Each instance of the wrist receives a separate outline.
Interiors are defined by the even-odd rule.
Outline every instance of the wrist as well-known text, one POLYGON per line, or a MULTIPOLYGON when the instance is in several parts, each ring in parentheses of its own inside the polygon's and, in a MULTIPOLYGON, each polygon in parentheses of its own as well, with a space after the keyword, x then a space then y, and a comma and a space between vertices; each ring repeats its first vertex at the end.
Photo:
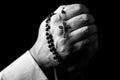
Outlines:
MULTIPOLYGON (((29 50, 29 51, 31 55, 40 68, 44 69, 48 69, 52 67, 53 66, 50 66, 48 65, 52 63, 49 61, 52 61, 48 59, 50 58, 44 58, 48 55, 44 56, 37 55, 38 53, 37 54, 36 49, 32 48, 29 50)), ((39 49, 39 53, 39 55, 41 51, 39 49)), ((48 53, 43 53, 46 54, 48 53)))
POLYGON ((50 77, 52 72, 53 72, 53 67, 46 67, 48 68, 44 67, 42 67, 44 66, 40 64, 38 59, 37 58, 35 54, 37 53, 34 51, 35 50, 31 48, 29 51, 31 55, 35 61, 38 65, 39 67, 47 77, 48 79, 50 77))
POLYGON ((29 51, 31 55, 35 61, 38 65, 39 67, 40 65, 37 58, 35 54, 36 53, 34 49, 32 47, 29 51))

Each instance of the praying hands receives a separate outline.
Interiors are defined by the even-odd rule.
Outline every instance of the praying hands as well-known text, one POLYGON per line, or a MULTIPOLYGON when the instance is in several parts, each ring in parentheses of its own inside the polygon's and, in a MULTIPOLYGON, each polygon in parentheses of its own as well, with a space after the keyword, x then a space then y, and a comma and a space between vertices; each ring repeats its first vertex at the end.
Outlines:
POLYGON ((44 20, 43 21, 40 26, 39 31, 38 37, 35 43, 30 50, 27 51, 17 59, 14 61, 8 66, 0 72, 0 80, 77 80, 79 79, 80 80, 83 68, 88 62, 92 56, 93 56, 97 49, 98 45, 97 34, 96 35, 97 29, 97 28, 95 24, 94 25, 94 20, 93 16, 89 14, 88 8, 81 4, 71 4, 69 5, 63 5, 61 6, 52 13, 44 20), (48 72, 53 72, 53 74, 52 74, 48 72), (54 76, 52 79, 52 75, 54 76))
MULTIPOLYGON (((94 23, 94 19, 92 15, 90 15, 88 10, 84 5, 78 4, 73 4, 71 5, 64 5, 60 6, 57 10, 52 13, 41 23, 37 40, 34 45, 30 50, 31 53, 37 62, 41 67, 45 67, 45 68, 49 67, 53 67, 67 63, 68 60, 71 59, 77 58, 77 57, 82 55, 83 54, 82 51, 86 48, 90 53, 94 53, 96 51, 97 47, 97 34, 96 36, 97 29, 94 23)), ((91 55, 92 54, 88 55, 91 56, 91 55)))

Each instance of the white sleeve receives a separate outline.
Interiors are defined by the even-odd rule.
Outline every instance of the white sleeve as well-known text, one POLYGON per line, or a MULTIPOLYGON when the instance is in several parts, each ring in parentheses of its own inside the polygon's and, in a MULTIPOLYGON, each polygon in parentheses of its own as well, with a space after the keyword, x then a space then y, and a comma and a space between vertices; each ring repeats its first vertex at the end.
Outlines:
POLYGON ((28 50, 27 52, 26 52, 16 60, 7 67, 0 72, 0 80, 47 80, 47 78, 38 65, 33 58, 29 52, 28 50))

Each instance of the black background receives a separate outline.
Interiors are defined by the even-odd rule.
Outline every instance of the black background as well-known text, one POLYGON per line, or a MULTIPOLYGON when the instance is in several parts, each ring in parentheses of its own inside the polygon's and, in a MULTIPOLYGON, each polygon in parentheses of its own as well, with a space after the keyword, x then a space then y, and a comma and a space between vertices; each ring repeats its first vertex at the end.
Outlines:
MULTIPOLYGON (((97 25, 98 29, 99 47, 98 51, 94 57, 92 58, 90 62, 86 68, 85 73, 86 80, 106 80, 110 71, 110 66, 108 66, 110 62, 109 57, 105 57, 108 56, 108 52, 106 50, 106 35, 108 34, 105 34, 106 30, 108 30, 108 24, 105 23, 107 22, 109 15, 109 10, 110 6, 112 10, 112 8, 111 6, 106 0, 106 2, 99 0, 94 1, 92 0, 52 0, 50 1, 44 0, 42 1, 36 2, 30 1, 32 2, 22 2, 16 1, 18 2, 3 2, 1 13, 1 27, 0 36, 1 42, 0 61, 0 70, 4 69, 7 66, 16 59, 32 47, 35 42, 37 38, 39 26, 40 24, 47 16, 49 14, 58 8, 60 5, 65 4, 79 3, 83 4, 89 8, 90 12, 95 18, 95 24, 97 25)), ((110 30, 110 27, 109 28, 110 30)))

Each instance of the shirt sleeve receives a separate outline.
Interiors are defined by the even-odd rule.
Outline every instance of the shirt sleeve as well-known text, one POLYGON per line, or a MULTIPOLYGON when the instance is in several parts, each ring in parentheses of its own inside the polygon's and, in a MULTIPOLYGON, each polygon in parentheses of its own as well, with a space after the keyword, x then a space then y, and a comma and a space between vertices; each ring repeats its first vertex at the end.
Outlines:
POLYGON ((0 72, 0 80, 47 80, 47 78, 41 69, 35 61, 29 52, 28 50, 27 52, 26 52, 12 63, 7 67, 0 72))

